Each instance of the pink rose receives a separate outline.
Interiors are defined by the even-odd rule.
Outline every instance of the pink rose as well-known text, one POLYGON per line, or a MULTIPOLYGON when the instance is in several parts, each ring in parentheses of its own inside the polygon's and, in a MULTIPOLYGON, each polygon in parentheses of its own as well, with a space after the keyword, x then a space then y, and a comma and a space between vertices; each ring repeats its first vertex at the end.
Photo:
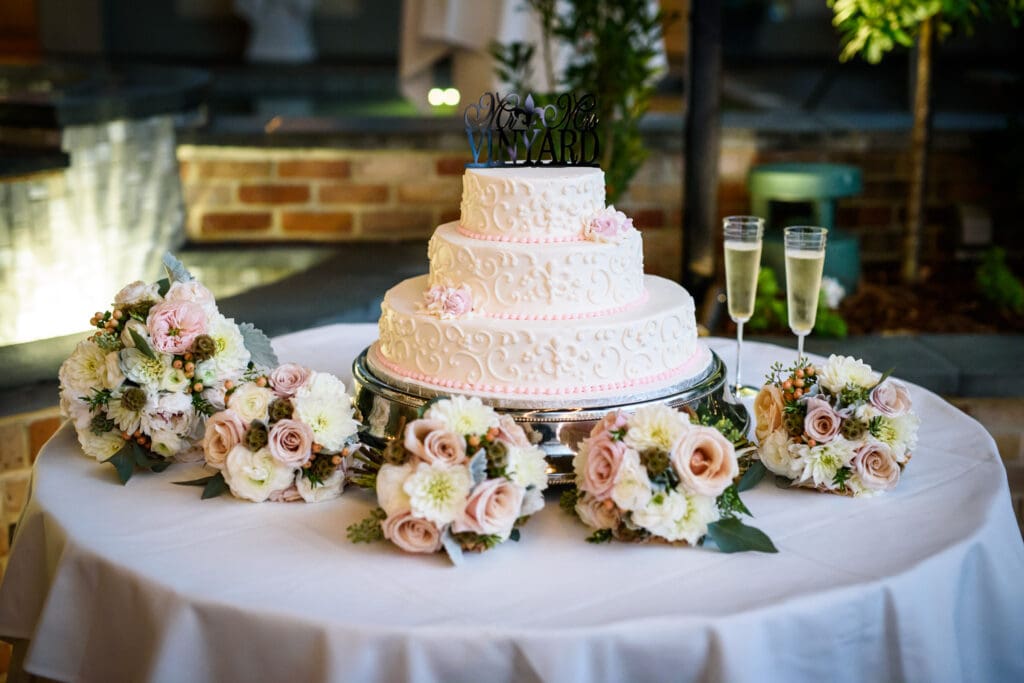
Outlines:
POLYGON ((484 480, 472 492, 462 515, 453 522, 452 529, 455 533, 471 532, 483 535, 497 535, 503 540, 507 539, 520 512, 525 491, 522 487, 504 478, 484 480))
POLYGON ((621 467, 626 449, 626 445, 621 441, 613 441, 605 435, 585 439, 584 444, 587 452, 582 484, 580 488, 600 501, 608 499, 611 495, 616 478, 621 467))
POLYGON ((771 434, 783 426, 784 403, 781 390, 773 384, 766 384, 759 392, 754 401, 754 410, 756 421, 755 435, 759 443, 763 443, 771 434))
POLYGON ((878 491, 890 490, 897 485, 900 475, 900 469, 889 446, 881 442, 869 441, 857 449, 851 463, 858 475, 865 488, 878 491))
POLYGON ((804 432, 819 444, 824 444, 833 440, 839 433, 841 426, 841 417, 835 412, 827 401, 819 398, 811 398, 806 402, 807 410, 804 422, 804 432))
POLYGON ((420 518, 414 517, 410 511, 405 511, 386 518, 382 525, 383 536, 405 551, 413 553, 434 553, 441 549, 441 531, 431 522, 420 518))
POLYGON ((575 509, 581 521, 587 526, 594 529, 614 529, 619 525, 620 515, 618 509, 612 500, 599 501, 589 495, 583 495, 577 501, 575 509))
POLYGON ((874 387, 870 395, 870 402, 881 414, 891 417, 903 416, 911 410, 912 404, 908 387, 903 383, 897 380, 889 378, 874 387))
POLYGON ((629 231, 634 229, 632 219, 628 217, 622 212, 616 210, 613 206, 609 206, 604 209, 598 211, 590 220, 584 228, 584 234, 587 239, 603 242, 619 242, 629 231))
POLYGON ((424 438, 423 443, 424 461, 430 463, 439 463, 451 465, 460 465, 467 462, 464 437, 452 431, 446 430, 434 430, 424 438))
POLYGON ((738 463, 732 443, 717 430, 711 427, 695 426, 685 432, 673 446, 670 455, 670 461, 682 484, 690 491, 699 495, 717 497, 731 484, 739 472, 738 463))
POLYGON ((165 296, 165 301, 184 302, 196 303, 202 306, 204 310, 212 312, 216 310, 216 305, 214 296, 208 289, 197 280, 193 280, 186 282, 175 282, 171 284, 169 289, 165 296))
POLYGON ((190 349, 195 338, 207 331, 206 313, 201 305, 189 301, 165 302, 154 305, 150 310, 146 324, 154 347, 161 352, 177 354, 184 353, 190 349))
POLYGON ((206 462, 210 466, 219 470, 223 468, 226 456, 233 448, 241 442, 246 430, 247 426, 233 410, 224 410, 216 413, 207 420, 202 444, 206 462))
POLYGON ((527 448, 532 445, 527 437, 525 432, 522 427, 517 424, 513 418, 508 415, 501 415, 499 418, 498 434, 497 439, 506 443, 506 444, 523 448, 527 448))
POLYGON ((591 432, 591 437, 604 436, 610 439, 612 436, 611 432, 615 431, 619 431, 627 427, 628 421, 627 416, 620 411, 616 410, 605 414, 603 418, 594 426, 591 432))
POLYGON ((405 449, 424 462, 433 462, 426 453, 424 447, 423 442, 430 433, 439 430, 443 431, 445 427, 444 423, 436 420, 422 419, 416 419, 406 425, 403 444, 405 449))
POLYGON ((283 419, 276 421, 269 431, 268 444, 271 455, 281 463, 299 467, 313 456, 311 449, 315 437, 310 427, 301 421, 292 419, 283 419))
POLYGON ((269 376, 269 381, 275 395, 282 398, 289 398, 294 396, 299 389, 305 385, 311 374, 309 369, 294 363, 285 363, 273 370, 269 376))
POLYGON ((267 499, 272 502, 297 502, 303 500, 302 496, 295 485, 293 485, 281 491, 272 492, 267 499))

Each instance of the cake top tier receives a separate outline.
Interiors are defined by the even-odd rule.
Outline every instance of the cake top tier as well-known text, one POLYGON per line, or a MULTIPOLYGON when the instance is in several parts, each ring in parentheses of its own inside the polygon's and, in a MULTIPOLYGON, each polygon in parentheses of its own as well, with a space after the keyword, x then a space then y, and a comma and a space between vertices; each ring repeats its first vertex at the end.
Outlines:
POLYGON ((605 184, 603 171, 595 167, 506 167, 502 168, 468 168, 464 174, 460 230, 466 235, 483 239, 514 242, 565 242, 581 240, 585 225, 599 211, 605 208, 605 184))

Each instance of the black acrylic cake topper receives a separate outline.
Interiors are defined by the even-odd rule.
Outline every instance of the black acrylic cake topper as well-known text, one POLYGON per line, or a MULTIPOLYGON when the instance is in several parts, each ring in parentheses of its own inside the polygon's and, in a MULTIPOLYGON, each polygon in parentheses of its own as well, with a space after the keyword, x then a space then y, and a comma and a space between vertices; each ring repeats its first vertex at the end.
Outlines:
POLYGON ((567 93, 559 95, 553 104, 537 105, 530 94, 523 101, 517 93, 510 93, 503 96, 496 92, 487 92, 482 95, 477 103, 467 106, 464 112, 464 120, 473 160, 467 167, 548 166, 598 166, 600 147, 596 128, 598 121, 596 96, 589 94, 578 95, 567 93))

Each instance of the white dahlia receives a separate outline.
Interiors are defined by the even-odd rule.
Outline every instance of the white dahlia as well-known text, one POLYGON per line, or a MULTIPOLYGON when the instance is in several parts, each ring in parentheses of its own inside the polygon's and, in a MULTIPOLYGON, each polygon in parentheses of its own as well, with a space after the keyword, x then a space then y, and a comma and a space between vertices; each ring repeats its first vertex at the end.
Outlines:
POLYGON ((108 388, 108 373, 106 352, 93 342, 86 340, 79 343, 69 358, 64 361, 59 370, 59 381, 71 398, 80 398, 90 396, 93 388, 108 388))
POLYGON ((499 417, 495 411, 476 397, 455 396, 434 403, 425 413, 423 418, 442 422, 446 428, 463 436, 484 434, 493 427, 499 427, 499 417))
POLYGON ((356 433, 359 425, 353 417, 353 409, 351 400, 342 381, 331 374, 313 372, 305 385, 295 394, 295 415, 313 430, 315 442, 320 444, 326 452, 337 452, 343 448, 347 439, 356 433))
POLYGON ((822 486, 830 490, 835 488, 833 481, 835 476, 839 469, 850 464, 855 454, 853 444, 842 437, 837 437, 827 444, 819 445, 812 448, 802 444, 792 446, 790 452, 797 455, 802 465, 802 469, 798 478, 800 483, 811 482, 816 486, 822 486))
POLYGON ((302 499, 309 503, 322 502, 339 498, 344 488, 345 472, 344 467, 337 467, 333 473, 319 484, 315 486, 306 476, 298 476, 295 482, 297 490, 302 499))
POLYGON ((913 413, 907 413, 897 417, 891 417, 879 416, 876 438, 890 447, 897 462, 902 464, 906 462, 908 455, 917 447, 917 434, 920 421, 919 417, 913 413))
POLYGON ((131 387, 113 392, 107 404, 106 411, 107 417, 114 421, 119 430, 132 434, 141 428, 142 416, 155 409, 156 405, 156 394, 141 387, 131 387), (130 392, 130 400, 125 400, 125 392, 130 392))
POLYGON ((667 452, 671 450, 672 446, 690 426, 687 416, 663 404, 656 404, 638 409, 629 419, 629 427, 624 440, 627 445, 639 452, 655 449, 667 452))
POLYGON ((82 411, 75 420, 75 426, 78 439, 83 450, 86 454, 100 462, 106 461, 123 448, 125 442, 117 431, 111 431, 100 434, 93 433, 91 427, 91 413, 82 411))
POLYGON ((412 514, 441 526, 451 523, 461 514, 465 506, 472 487, 472 478, 468 468, 463 465, 452 466, 448 465, 420 463, 403 484, 403 489, 409 498, 412 514))
POLYGON ((632 449, 626 449, 620 468, 616 476, 612 491, 611 498, 618 507, 624 510, 636 511, 644 509, 650 502, 652 495, 651 483, 646 468, 642 465, 638 452, 632 449))
POLYGON ((165 375, 172 369, 172 356, 163 353, 153 352, 154 357, 148 356, 136 348, 125 348, 120 352, 120 367, 126 377, 137 384, 153 391, 159 390, 165 375))
POLYGON ((251 358, 250 353, 245 346, 242 334, 235 322, 219 314, 211 315, 207 333, 214 341, 216 350, 212 357, 197 364, 195 374, 197 380, 208 386, 220 384, 229 379, 234 380, 243 374, 251 358))
POLYGON ((832 354, 828 360, 818 371, 818 381, 820 385, 835 395, 849 385, 866 389, 876 385, 882 375, 872 370, 870 366, 859 359, 848 356, 839 356, 832 354))
POLYGON ((526 447, 508 446, 506 474, 510 480, 526 489, 533 487, 539 490, 544 490, 547 486, 547 464, 543 450, 534 446, 526 447))
POLYGON ((669 541, 684 541, 694 546, 707 532, 708 525, 719 519, 719 513, 714 498, 685 493, 677 490, 656 494, 644 509, 632 512, 632 521, 652 533, 669 541))

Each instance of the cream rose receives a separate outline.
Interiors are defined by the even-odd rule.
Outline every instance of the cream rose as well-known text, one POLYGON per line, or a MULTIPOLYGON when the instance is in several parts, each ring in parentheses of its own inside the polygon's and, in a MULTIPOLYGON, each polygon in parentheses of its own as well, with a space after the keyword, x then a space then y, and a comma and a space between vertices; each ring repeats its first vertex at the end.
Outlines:
POLYGON ((225 480, 233 494, 237 497, 257 502, 263 502, 273 494, 282 492, 294 485, 295 469, 281 463, 272 456, 267 448, 262 448, 254 453, 241 444, 231 450, 225 459, 225 464, 222 472, 225 480))
POLYGON ((523 488, 505 479, 489 479, 482 482, 473 490, 461 515, 453 522, 452 529, 455 533, 471 532, 483 535, 497 535, 504 541, 509 536, 521 509, 524 493, 523 488))
POLYGON ((206 463, 212 467, 219 470, 223 469, 224 461, 230 451, 242 441, 247 427, 246 423, 232 410, 225 410, 216 413, 207 420, 202 445, 206 463))
POLYGON ((270 383, 276 396, 283 398, 288 398, 294 396, 298 390, 306 384, 311 374, 310 370, 300 365, 293 363, 285 363, 273 370, 269 375, 270 383))
POLYGON ((345 466, 341 465, 326 479, 316 486, 306 476, 297 476, 296 487, 298 495, 308 503, 322 502, 338 498, 343 493, 345 476, 345 466))
POLYGON ((689 430, 676 442, 670 453, 670 461, 684 488, 693 493, 714 498, 721 494, 731 483, 738 474, 738 464, 733 444, 717 430, 710 427, 695 426, 689 430))
POLYGON ((912 404, 908 388, 904 383, 890 378, 875 386, 870 395, 870 402, 879 412, 889 417, 896 417, 904 415, 911 410, 912 404))
POLYGON ((115 296, 114 301, 115 304, 131 304, 146 301, 158 301, 160 297, 157 283, 148 283, 141 281, 135 281, 123 287, 115 296))
POLYGON ((380 467, 376 481, 376 488, 378 504, 390 518, 401 512, 407 512, 410 508, 410 500, 403 488, 403 484, 412 474, 413 466, 409 464, 400 466, 385 464, 380 467))
POLYGON ((620 517, 618 510, 612 500, 599 501, 592 496, 585 494, 577 500, 575 509, 581 521, 587 526, 594 529, 614 529, 619 525, 620 517))
POLYGON ((313 433, 309 426, 300 421, 291 419, 282 419, 273 424, 269 431, 268 438, 268 446, 272 455, 282 463, 296 467, 300 467, 312 457, 313 433))
POLYGON ((815 397, 807 400, 806 405, 807 410, 804 422, 804 430, 807 435, 818 443, 823 444, 830 442, 838 435, 841 427, 841 417, 836 413, 828 402, 820 398, 815 397))
POLYGON ((773 432, 760 442, 758 452, 759 458, 768 470, 776 474, 792 479, 799 475, 803 468, 802 462, 789 452, 789 438, 785 430, 780 429, 773 432))
POLYGON ((896 461, 890 448, 886 444, 876 441, 869 441, 857 449, 851 463, 865 488, 870 490, 879 491, 890 490, 897 485, 900 475, 900 468, 896 461))
POLYGON ((264 387, 260 387, 254 383, 250 382, 237 387, 228 397, 227 406, 237 414, 247 425, 254 420, 266 422, 268 418, 268 411, 269 405, 274 396, 272 391, 264 387))
POLYGON ((441 532, 439 528, 427 520, 415 517, 408 510, 397 514, 388 516, 382 524, 382 529, 384 537, 406 552, 417 553, 434 553, 441 549, 441 532))
POLYGON ((589 493, 597 499, 602 501, 610 497, 617 476, 627 447, 623 441, 613 441, 605 436, 587 438, 587 454, 583 472, 583 479, 580 488, 589 493))
POLYGON ((784 403, 781 390, 777 386, 769 384, 762 387, 754 401, 754 409, 756 421, 755 435, 759 443, 764 441, 769 435, 782 427, 784 403))

